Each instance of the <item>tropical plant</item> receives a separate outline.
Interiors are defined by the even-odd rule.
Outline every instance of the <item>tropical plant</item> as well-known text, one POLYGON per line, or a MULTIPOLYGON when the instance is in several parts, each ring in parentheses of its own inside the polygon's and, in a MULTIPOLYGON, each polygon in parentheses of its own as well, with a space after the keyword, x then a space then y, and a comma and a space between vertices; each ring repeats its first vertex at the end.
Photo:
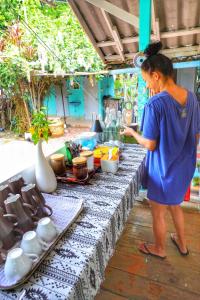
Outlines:
POLYGON ((42 107, 41 110, 37 111, 34 111, 32 118, 31 126, 29 130, 32 136, 32 139, 35 145, 41 140, 46 140, 44 141, 48 142, 48 139, 51 134, 51 132, 49 126, 50 122, 47 117, 46 111, 46 107, 42 107))

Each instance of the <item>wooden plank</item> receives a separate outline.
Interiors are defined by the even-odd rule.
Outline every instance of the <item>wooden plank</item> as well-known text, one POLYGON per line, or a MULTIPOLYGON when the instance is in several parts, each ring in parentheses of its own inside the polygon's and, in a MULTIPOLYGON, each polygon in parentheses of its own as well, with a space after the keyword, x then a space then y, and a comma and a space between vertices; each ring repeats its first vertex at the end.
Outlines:
POLYGON ((168 38, 182 36, 197 34, 199 34, 200 32, 200 27, 195 27, 197 28, 186 29, 188 30, 182 29, 184 30, 178 30, 167 32, 162 32, 161 34, 161 38, 168 38))
MULTIPOLYGON (((178 253, 176 248, 174 247, 173 246, 171 242, 167 244, 167 260, 163 261, 162 263, 168 263, 172 266, 176 266, 176 268, 178 268, 188 270, 189 270, 191 274, 193 271, 199 272, 200 258, 200 253, 193 253, 185 259, 178 253)), ((117 245, 115 249, 116 250, 115 254, 118 252, 124 253, 122 254, 126 256, 131 255, 135 255, 133 256, 137 257, 142 256, 146 263, 149 262, 155 263, 155 258, 146 256, 139 252, 138 247, 143 241, 139 239, 128 239, 123 238, 117 245)))
POLYGON ((176 260, 172 261, 167 260, 159 261, 159 264, 157 259, 150 256, 130 254, 125 253, 118 251, 116 251, 114 256, 111 259, 109 263, 109 267, 112 267, 128 273, 138 275, 146 278, 153 281, 155 280, 161 284, 173 286, 189 292, 194 292, 200 295, 199 276, 199 269, 193 269, 192 272, 189 266, 189 260, 187 263, 187 267, 183 268, 180 264, 176 264, 176 260), (187 283, 187 286, 184 284, 187 283))
MULTIPOLYGON (((179 57, 186 56, 190 56, 199 55, 200 53, 200 46, 196 45, 198 46, 183 47, 171 49, 167 49, 161 50, 161 52, 169 57, 173 58, 174 57, 178 58, 179 57)), ((115 61, 120 60, 120 56, 118 55, 111 55, 109 56, 105 56, 105 59, 109 61, 115 61)), ((125 56, 126 59, 133 59, 136 53, 126 53, 125 56)))
POLYGON ((99 294, 97 294, 97 297, 96 295, 95 300, 124 300, 128 299, 128 298, 121 296, 118 295, 109 291, 102 289, 101 289, 99 294))
POLYGON ((151 23, 152 29, 155 35, 156 35, 156 17, 155 6, 155 2, 156 1, 152 0, 151 9, 152 9, 151 16, 152 14, 151 23))
MULTIPOLYGON (((152 229, 150 225, 151 221, 151 215, 150 208, 141 204, 136 204, 131 213, 126 226, 116 246, 114 256, 112 257, 106 270, 106 278, 101 288, 111 293, 115 293, 123 297, 134 300, 139 299, 151 300, 160 299, 186 300, 190 299, 195 300, 200 299, 199 273, 200 263, 200 245, 199 241, 200 227, 200 212, 184 212, 185 219, 186 237, 190 250, 190 255, 186 257, 182 257, 172 243, 168 234, 167 239, 167 259, 162 261, 150 256, 147 256, 139 252, 138 247, 142 241, 153 241, 152 229), (135 225, 136 219, 141 225, 135 225), (149 226, 141 226, 145 222, 149 226)), ((166 220, 172 224, 171 216, 168 214, 166 220)))
POLYGON ((122 45, 120 37, 116 26, 113 26, 112 22, 110 18, 109 14, 102 9, 101 10, 101 11, 107 25, 109 31, 113 38, 115 42, 115 45, 117 49, 121 59, 123 61, 125 60, 123 52, 123 45, 122 45))
MULTIPOLYGON (((146 278, 132 274, 110 267, 108 267, 106 271, 106 278, 103 284, 103 288, 109 290, 110 292, 114 292, 122 296, 128 297, 130 299, 134 300, 138 299, 149 300, 161 299, 186 300, 190 299, 195 300, 199 300, 199 294, 195 293, 191 293, 171 286, 172 285, 165 285, 160 283, 155 280, 150 280, 146 278)), ((156 264, 159 265, 159 263, 156 264)))
POLYGON ((155 0, 152 0, 152 28, 155 36, 154 39, 159 40, 160 40, 160 35, 159 20, 156 16, 156 7, 155 0))
MULTIPOLYGON (((138 225, 127 224, 127 225, 124 230, 121 237, 125 238, 124 243, 128 246, 133 245, 133 241, 136 239, 141 240, 152 243, 154 241, 153 234, 151 227, 149 227, 138 225)), ((199 230, 195 237, 192 231, 190 232, 191 233, 186 235, 186 241, 188 245, 188 247, 191 253, 200 253, 200 244, 199 240, 200 240, 199 230)), ((174 245, 172 243, 168 234, 166 242, 167 246, 174 249, 174 245)), ((121 245, 121 239, 117 242, 121 245)))
POLYGON ((139 21, 137 16, 131 14, 124 10, 109 2, 104 0, 98 1, 100 0, 84 0, 95 6, 102 9, 118 18, 131 25, 132 25, 137 28, 139 27, 139 21))
MULTIPOLYGON (((164 39, 172 37, 186 36, 187 35, 200 34, 200 27, 196 27, 188 30, 179 30, 167 32, 160 32, 160 38, 164 39)), ((138 36, 133 36, 135 37, 129 37, 121 39, 123 45, 124 44, 129 44, 133 43, 138 42, 139 38, 138 36)), ((101 41, 103 42, 98 42, 97 45, 99 47, 103 47, 112 46, 116 43, 112 41, 101 41)), ((151 40, 157 39, 157 37, 155 34, 151 34, 151 40)), ((159 24, 155 24, 155 28, 157 26, 159 26, 159 24)), ((160 20, 156 19, 156 22, 160 20)))

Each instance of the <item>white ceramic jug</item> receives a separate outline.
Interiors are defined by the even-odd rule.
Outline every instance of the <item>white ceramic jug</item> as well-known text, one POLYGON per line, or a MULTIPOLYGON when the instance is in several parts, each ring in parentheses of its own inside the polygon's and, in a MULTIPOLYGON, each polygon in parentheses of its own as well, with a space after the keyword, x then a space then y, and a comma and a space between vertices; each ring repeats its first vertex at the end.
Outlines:
POLYGON ((55 191, 57 187, 57 183, 55 175, 53 171, 53 170, 48 162, 45 157, 42 150, 42 141, 39 141, 37 145, 36 146, 36 154, 35 169, 36 183, 39 190, 46 193, 50 193, 55 191))

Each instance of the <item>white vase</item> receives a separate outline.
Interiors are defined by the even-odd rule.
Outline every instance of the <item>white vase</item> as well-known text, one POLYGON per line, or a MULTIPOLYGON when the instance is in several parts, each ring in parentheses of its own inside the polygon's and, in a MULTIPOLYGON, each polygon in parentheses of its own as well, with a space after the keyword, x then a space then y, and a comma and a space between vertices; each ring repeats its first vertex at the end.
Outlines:
POLYGON ((42 148, 42 141, 39 141, 37 145, 36 146, 36 155, 35 168, 35 172, 36 182, 37 186, 41 192, 50 193, 54 192, 55 191, 57 187, 57 183, 55 175, 53 170, 49 164, 43 153, 42 148))

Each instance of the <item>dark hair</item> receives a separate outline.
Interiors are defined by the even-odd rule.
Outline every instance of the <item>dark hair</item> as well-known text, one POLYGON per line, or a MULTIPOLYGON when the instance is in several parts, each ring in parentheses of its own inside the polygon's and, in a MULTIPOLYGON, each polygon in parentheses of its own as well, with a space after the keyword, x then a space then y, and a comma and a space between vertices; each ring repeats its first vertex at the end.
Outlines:
POLYGON ((165 76, 173 77, 173 73, 174 73, 173 69, 173 65, 171 60, 166 56, 160 53, 158 53, 162 48, 162 44, 161 42, 157 42, 155 43, 149 44, 145 50, 144 49, 144 54, 146 57, 146 58, 142 64, 141 67, 142 70, 146 72, 150 73, 156 70, 159 71, 165 76))

